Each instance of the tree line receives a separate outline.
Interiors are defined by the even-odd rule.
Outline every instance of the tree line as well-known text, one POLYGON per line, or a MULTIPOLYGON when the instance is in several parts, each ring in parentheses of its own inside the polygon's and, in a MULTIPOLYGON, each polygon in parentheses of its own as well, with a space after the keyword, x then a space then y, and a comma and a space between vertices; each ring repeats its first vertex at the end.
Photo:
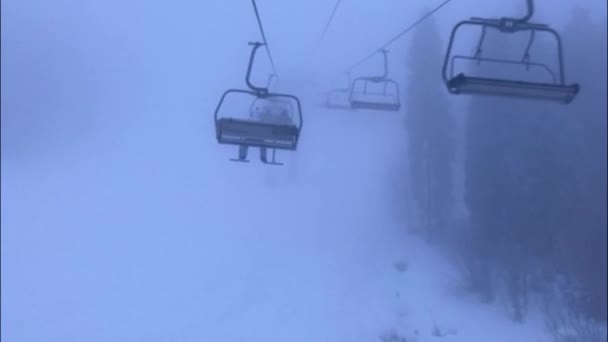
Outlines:
MULTIPOLYGON (((545 303, 552 303, 558 298, 569 311, 577 317, 603 322, 607 320, 608 266, 606 262, 607 248, 607 94, 606 18, 595 24, 585 9, 572 10, 570 22, 557 30, 562 33, 567 81, 575 81, 581 85, 581 91, 573 102, 567 106, 536 101, 482 97, 471 97, 464 113, 452 108, 450 95, 437 79, 447 44, 434 21, 428 21, 413 34, 408 56, 407 80, 403 95, 406 109, 407 169, 402 171, 409 179, 405 202, 412 227, 423 233, 428 240, 451 245, 468 287, 487 301, 493 301, 499 293, 506 298, 514 320, 524 322, 531 295, 547 298, 545 303), (464 199, 456 197, 454 175, 458 168, 464 169, 464 199), (455 221, 453 212, 460 200, 467 209, 465 224, 455 221), (464 149, 463 158, 457 158, 455 147, 460 140, 464 149), (459 131, 459 120, 464 129, 459 131)), ((483 52, 496 57, 520 51, 521 37, 504 35, 486 36, 483 52)), ((533 60, 555 60, 555 46, 539 40, 530 54, 533 60)), ((470 66, 470 71, 481 74, 499 72, 501 65, 482 64, 470 66)))

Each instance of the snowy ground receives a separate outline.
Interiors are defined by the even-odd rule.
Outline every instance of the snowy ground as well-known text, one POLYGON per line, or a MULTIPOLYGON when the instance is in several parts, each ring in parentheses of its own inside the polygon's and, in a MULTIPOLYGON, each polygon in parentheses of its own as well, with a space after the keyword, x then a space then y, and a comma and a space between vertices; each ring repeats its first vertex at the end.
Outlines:
POLYGON ((444 341, 537 341, 544 336, 540 324, 520 325, 510 322, 501 308, 477 304, 474 299, 454 296, 454 270, 435 251, 407 233, 403 224, 389 219, 387 175, 398 146, 396 136, 402 132, 402 117, 396 113, 327 111, 310 105, 300 151, 296 154, 280 153, 286 167, 263 167, 254 157, 251 164, 229 163, 236 149, 214 144, 211 121, 191 111, 192 119, 203 126, 174 123, 133 126, 115 134, 105 133, 76 152, 24 164, 2 163, 2 336, 5 341, 376 341, 383 332, 396 328, 407 336, 418 335, 419 342, 432 340, 433 321, 445 330, 456 329, 456 334, 443 337, 444 341), (399 273, 394 264, 407 261, 407 270, 399 273))

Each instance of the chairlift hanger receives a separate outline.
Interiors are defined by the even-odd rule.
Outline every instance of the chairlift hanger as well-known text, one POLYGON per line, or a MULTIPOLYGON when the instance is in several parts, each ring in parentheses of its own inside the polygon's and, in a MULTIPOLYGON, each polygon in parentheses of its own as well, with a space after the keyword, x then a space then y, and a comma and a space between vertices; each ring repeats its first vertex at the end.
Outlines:
POLYGON ((484 95, 509 97, 551 101, 567 104, 573 100, 581 88, 577 83, 571 84, 565 84, 562 45, 560 34, 546 24, 528 22, 534 12, 533 0, 527 0, 527 14, 521 18, 514 18, 506 17, 490 19, 475 17, 459 22, 452 30, 442 70, 442 77, 450 93, 455 94, 484 95), (533 82, 502 78, 496 78, 469 76, 462 72, 454 75, 454 63, 456 59, 475 60, 479 63, 484 62, 493 62, 505 64, 517 64, 529 67, 538 67, 551 74, 552 82, 533 82), (482 57, 482 46, 487 29, 494 29, 502 33, 511 34, 522 32, 531 32, 528 44, 521 60, 517 61, 504 59, 492 59, 482 57), (557 41, 557 50, 558 68, 556 72, 543 63, 531 63, 529 52, 537 32, 546 33, 552 36, 557 41), (475 56, 452 55, 452 47, 458 30, 464 26, 475 26, 481 28, 481 35, 479 39, 475 56))

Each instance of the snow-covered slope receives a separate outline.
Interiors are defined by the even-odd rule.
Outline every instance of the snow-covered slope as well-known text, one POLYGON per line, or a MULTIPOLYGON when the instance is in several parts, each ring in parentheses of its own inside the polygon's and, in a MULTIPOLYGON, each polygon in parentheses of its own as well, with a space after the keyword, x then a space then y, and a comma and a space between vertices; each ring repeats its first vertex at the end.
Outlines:
POLYGON ((256 162, 241 164, 227 162, 234 150, 215 145, 210 132, 173 124, 135 127, 122 138, 110 139, 81 147, 85 153, 22 165, 2 165, 2 226, 3 338, 7 341, 49 340, 262 341, 375 341, 386 330, 396 328, 410 335, 419 330, 419 341, 431 340, 432 322, 459 330, 457 335, 445 336, 446 341, 531 341, 540 332, 509 322, 502 312, 451 295, 453 270, 428 247, 406 233, 406 226, 388 219, 386 175, 391 154, 398 149, 394 137, 401 132, 400 115, 371 112, 328 112, 318 108, 308 108, 307 130, 297 155, 280 154, 288 166, 270 169, 256 162), (406 272, 398 272, 393 265, 400 260, 409 264, 406 272))

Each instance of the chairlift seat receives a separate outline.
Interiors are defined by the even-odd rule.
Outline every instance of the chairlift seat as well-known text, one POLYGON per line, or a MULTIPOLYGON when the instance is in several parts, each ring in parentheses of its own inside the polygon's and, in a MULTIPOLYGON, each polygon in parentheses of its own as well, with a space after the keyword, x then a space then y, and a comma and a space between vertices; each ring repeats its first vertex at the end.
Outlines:
POLYGON ((228 118, 221 118, 216 121, 216 131, 218 142, 225 144, 243 145, 291 150, 295 150, 299 135, 299 128, 293 124, 280 124, 255 120, 228 118))
POLYGON ((351 90, 349 99, 352 109, 366 109, 388 111, 400 111, 399 86, 395 81, 382 76, 383 77, 361 77, 354 80, 351 90), (382 92, 367 90, 368 84, 374 84, 377 86, 382 86, 383 90, 382 92), (361 84, 363 85, 362 90, 356 85, 361 84))
POLYGON ((353 93, 350 100, 352 108, 357 109, 370 109, 375 110, 396 111, 400 111, 400 105, 399 101, 397 97, 391 94, 372 93, 369 92, 365 93, 353 93))
POLYGON ((579 84, 566 85, 562 85, 547 83, 540 83, 523 81, 476 77, 467 76, 461 73, 448 80, 447 85, 451 93, 458 94, 484 95, 535 99, 553 101, 567 104, 571 102, 577 94, 579 90, 579 84))

